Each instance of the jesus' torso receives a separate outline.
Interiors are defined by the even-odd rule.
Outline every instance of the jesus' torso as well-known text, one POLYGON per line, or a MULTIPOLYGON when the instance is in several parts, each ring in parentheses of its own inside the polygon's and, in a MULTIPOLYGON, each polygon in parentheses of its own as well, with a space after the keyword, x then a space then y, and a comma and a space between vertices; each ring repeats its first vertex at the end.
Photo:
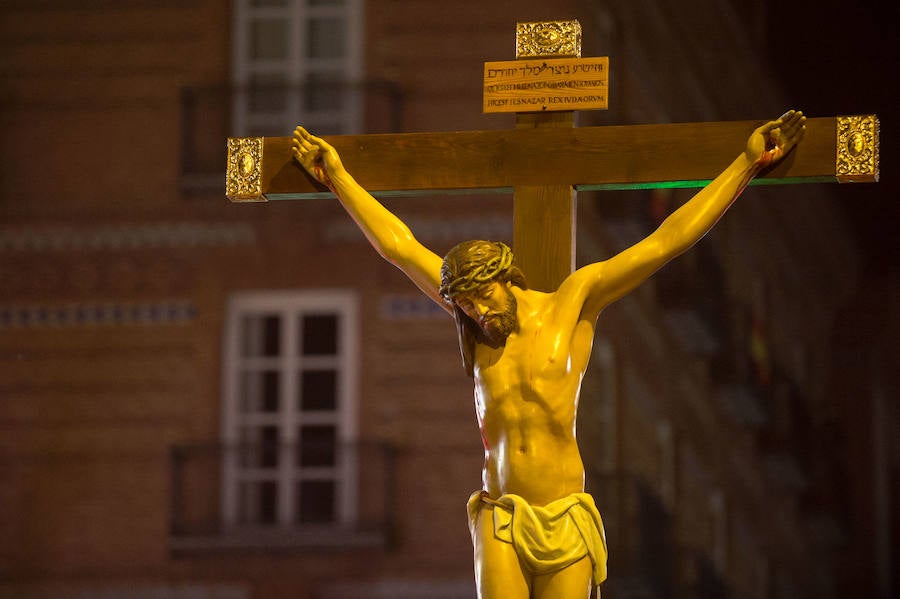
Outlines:
POLYGON ((484 489, 494 498, 506 493, 518 494, 534 505, 543 505, 572 493, 583 491, 584 470, 575 436, 575 421, 581 380, 587 365, 593 337, 593 322, 580 319, 580 307, 561 305, 555 295, 515 288, 519 328, 498 349, 479 344, 476 349, 474 370, 476 411, 486 450, 483 477, 484 489))

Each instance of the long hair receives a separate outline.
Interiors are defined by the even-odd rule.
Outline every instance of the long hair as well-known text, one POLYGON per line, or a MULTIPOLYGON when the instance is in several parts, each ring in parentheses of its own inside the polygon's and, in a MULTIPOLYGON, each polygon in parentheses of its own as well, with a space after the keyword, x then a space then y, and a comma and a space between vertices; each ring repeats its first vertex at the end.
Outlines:
POLYGON ((466 372, 470 377, 474 376, 474 357, 476 344, 487 342, 482 329, 456 305, 454 299, 460 295, 473 292, 481 287, 494 281, 509 282, 523 289, 527 289, 527 284, 523 273, 515 263, 514 257, 509 247, 505 243, 480 240, 462 242, 451 249, 444 257, 441 270, 441 281, 440 294, 448 304, 452 305, 457 328, 461 354, 466 372))

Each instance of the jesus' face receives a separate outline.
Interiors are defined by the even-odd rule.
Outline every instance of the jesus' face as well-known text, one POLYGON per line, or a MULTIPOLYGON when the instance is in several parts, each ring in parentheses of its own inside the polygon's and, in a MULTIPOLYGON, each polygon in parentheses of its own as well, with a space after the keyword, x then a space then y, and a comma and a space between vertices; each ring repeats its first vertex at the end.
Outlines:
POLYGON ((482 286, 470 293, 462 294, 454 300, 458 307, 479 326, 487 339, 496 344, 502 344, 511 333, 515 332, 518 328, 516 299, 511 290, 510 282, 493 281, 482 286))

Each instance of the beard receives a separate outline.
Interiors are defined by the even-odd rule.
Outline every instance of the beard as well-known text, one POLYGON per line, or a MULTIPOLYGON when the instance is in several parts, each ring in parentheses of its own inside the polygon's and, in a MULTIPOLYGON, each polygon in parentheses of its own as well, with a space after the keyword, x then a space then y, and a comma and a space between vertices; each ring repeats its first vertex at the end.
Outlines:
POLYGON ((489 313, 483 317, 478 324, 485 342, 492 347, 498 347, 504 343, 509 335, 518 330, 517 309, 517 302, 515 296, 506 288, 507 301, 503 310, 489 313))

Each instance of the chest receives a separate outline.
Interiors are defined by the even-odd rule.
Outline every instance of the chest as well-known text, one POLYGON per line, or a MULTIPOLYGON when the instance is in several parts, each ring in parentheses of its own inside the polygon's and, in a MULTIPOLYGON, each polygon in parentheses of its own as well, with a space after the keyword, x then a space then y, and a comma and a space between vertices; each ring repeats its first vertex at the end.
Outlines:
POLYGON ((492 389, 504 389, 525 388, 537 391, 543 386, 574 377, 580 379, 586 367, 593 335, 593 327, 555 327, 550 323, 528 323, 520 326, 520 330, 508 337, 505 344, 497 348, 481 345, 476 346, 475 365, 479 377, 492 389))

